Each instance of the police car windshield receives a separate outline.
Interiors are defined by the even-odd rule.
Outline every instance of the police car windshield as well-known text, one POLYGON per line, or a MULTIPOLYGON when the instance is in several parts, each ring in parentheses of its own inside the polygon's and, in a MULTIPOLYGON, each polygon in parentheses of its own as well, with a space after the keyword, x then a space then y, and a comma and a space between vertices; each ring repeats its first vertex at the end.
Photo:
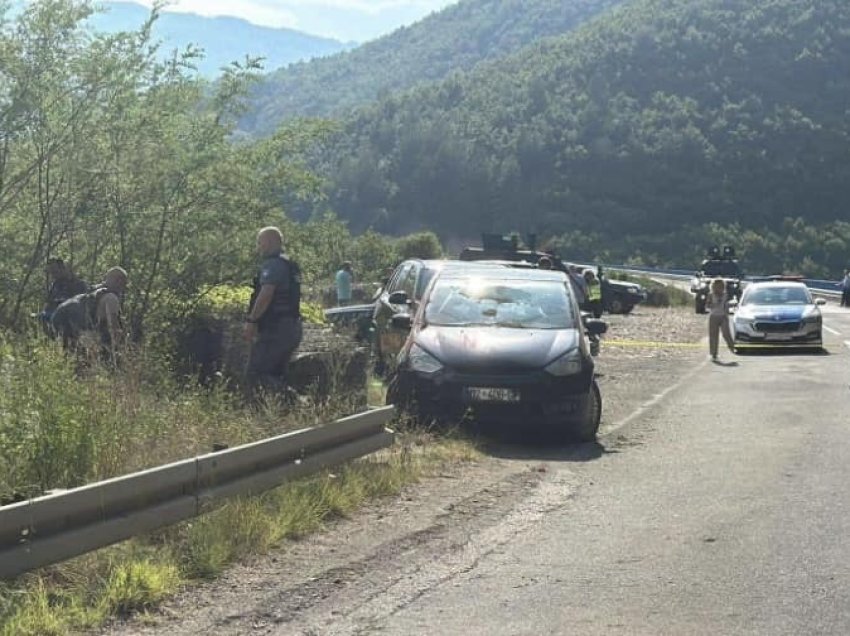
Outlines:
POLYGON ((441 326, 489 326, 528 329, 563 329, 575 327, 575 318, 565 282, 475 278, 438 280, 431 292, 424 319, 428 325, 441 326))
POLYGON ((770 287, 752 288, 747 291, 742 300, 742 305, 798 305, 813 304, 808 291, 805 287, 799 286, 790 286, 788 287, 770 287))

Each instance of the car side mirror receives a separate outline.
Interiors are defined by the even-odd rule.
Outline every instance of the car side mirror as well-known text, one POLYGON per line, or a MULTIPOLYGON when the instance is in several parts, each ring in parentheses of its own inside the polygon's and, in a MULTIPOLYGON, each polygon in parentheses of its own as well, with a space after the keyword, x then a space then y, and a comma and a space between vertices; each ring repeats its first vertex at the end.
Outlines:
POLYGON ((819 306, 822 306, 827 304, 827 303, 826 299, 821 298, 817 298, 815 301, 815 304, 819 306))
POLYGON ((389 297, 388 302, 393 305, 406 305, 410 302, 407 293, 404 291, 397 291, 392 293, 389 297))
POLYGON ((607 323, 601 320, 595 319, 588 319, 584 321, 584 326, 587 332, 591 335, 598 336, 602 335, 606 333, 608 329, 607 323))
MULTIPOLYGON (((410 314, 403 313, 393 315, 391 322, 393 328, 395 329, 408 331, 411 329, 413 320, 410 314)), ((404 293, 402 292, 396 292, 399 293, 404 293)))

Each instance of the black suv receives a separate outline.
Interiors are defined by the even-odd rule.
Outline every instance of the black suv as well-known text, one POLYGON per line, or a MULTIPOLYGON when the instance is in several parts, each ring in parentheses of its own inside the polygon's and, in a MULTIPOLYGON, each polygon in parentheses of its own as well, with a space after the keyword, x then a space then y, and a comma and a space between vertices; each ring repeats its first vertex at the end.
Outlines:
POLYGON ((742 292, 743 271, 735 257, 735 250, 730 246, 724 246, 722 250, 717 246, 712 246, 708 251, 707 258, 702 261, 691 282, 691 292, 695 294, 695 313, 700 314, 706 313, 706 304, 710 289, 711 280, 720 279, 725 282, 727 296, 740 300, 742 292))
POLYGON ((453 261, 409 259, 398 265, 377 298, 374 307, 372 320, 373 334, 373 350, 375 361, 375 370, 378 375, 385 375, 395 367, 395 360, 407 337, 407 331, 393 326, 393 316, 401 314, 415 314, 426 287, 435 274, 453 261))

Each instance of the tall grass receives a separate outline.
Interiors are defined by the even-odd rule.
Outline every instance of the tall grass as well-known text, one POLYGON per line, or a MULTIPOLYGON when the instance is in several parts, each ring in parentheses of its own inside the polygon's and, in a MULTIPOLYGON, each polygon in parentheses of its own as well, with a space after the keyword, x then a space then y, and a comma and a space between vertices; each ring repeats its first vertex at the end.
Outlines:
POLYGON ((262 408, 245 409, 240 398, 221 387, 202 388, 188 381, 177 381, 161 357, 144 350, 128 352, 118 370, 97 363, 85 364, 65 354, 56 343, 35 338, 23 340, 0 340, 0 497, 7 500, 14 495, 32 496, 53 488, 67 488, 210 451, 214 444, 236 445, 321 421, 321 417, 332 417, 346 406, 341 404, 309 405, 284 411, 270 399, 262 408))
MULTIPOLYGON (((248 408, 222 387, 202 388, 175 379, 160 355, 143 350, 127 353, 118 369, 64 355, 58 344, 38 338, 12 340, 0 338, 0 495, 8 500, 13 494, 32 496, 53 488, 67 488, 206 452, 216 443, 230 446, 333 420, 352 409, 344 399, 312 400, 284 407, 270 399, 258 408, 248 408)), ((369 498, 395 493, 433 468, 476 457, 472 445, 457 439, 435 444, 430 435, 415 431, 404 434, 395 448, 326 473, 287 484, 258 497, 235 499, 195 520, 83 556, 0 585, 0 635, 64 634, 100 624, 109 617, 150 610, 186 583, 216 576, 229 564, 266 551, 284 541, 314 532, 331 518, 348 515, 369 498)))

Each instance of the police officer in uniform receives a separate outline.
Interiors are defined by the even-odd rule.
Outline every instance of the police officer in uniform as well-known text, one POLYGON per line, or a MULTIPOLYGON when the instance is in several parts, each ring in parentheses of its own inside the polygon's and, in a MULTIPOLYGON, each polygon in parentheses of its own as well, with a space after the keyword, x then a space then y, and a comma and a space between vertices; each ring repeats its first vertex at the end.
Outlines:
POLYGON ((247 376, 249 388, 254 392, 258 387, 270 392, 279 392, 285 387, 288 362, 302 340, 302 327, 300 311, 300 272, 298 265, 282 254, 283 244, 281 231, 275 227, 266 227, 259 231, 257 238, 257 250, 263 259, 258 274, 254 280, 254 289, 244 327, 244 339, 252 344, 248 363, 247 376))

